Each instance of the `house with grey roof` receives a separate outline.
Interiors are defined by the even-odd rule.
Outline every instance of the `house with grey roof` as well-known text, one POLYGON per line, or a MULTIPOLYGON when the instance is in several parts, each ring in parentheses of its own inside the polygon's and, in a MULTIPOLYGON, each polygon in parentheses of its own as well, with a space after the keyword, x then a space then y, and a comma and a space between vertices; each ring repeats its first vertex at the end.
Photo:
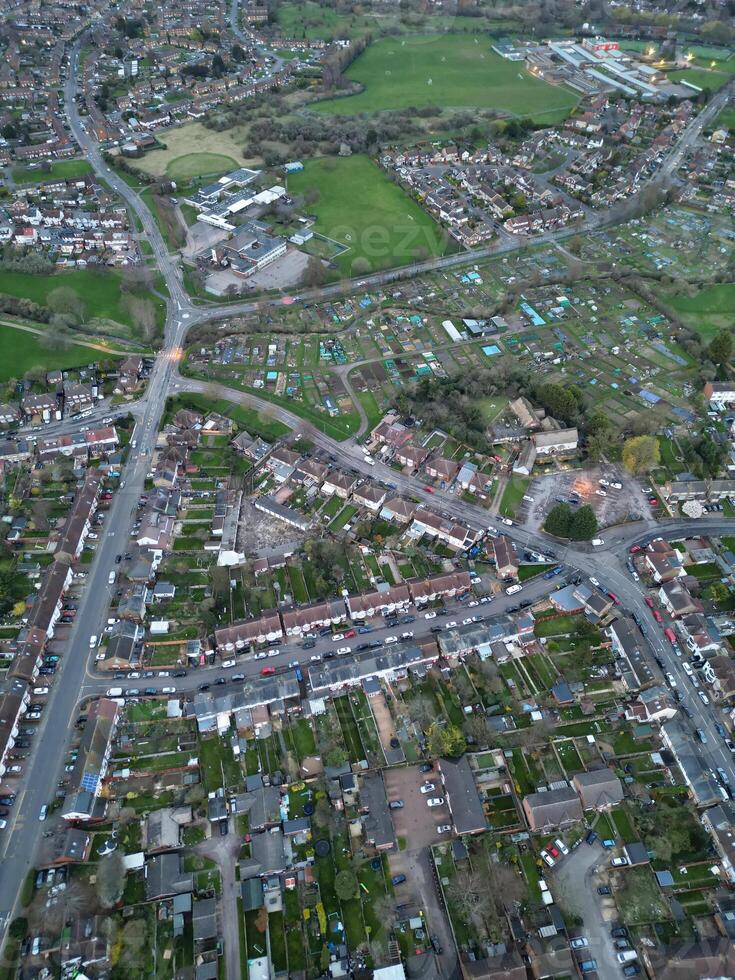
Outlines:
POLYGON ((392 849, 395 845, 395 835, 382 776, 379 772, 363 775, 360 786, 360 812, 364 836, 367 843, 379 850, 385 850, 392 849))
POLYGON ((487 829, 487 823, 482 803, 479 796, 473 774, 467 756, 462 756, 458 760, 440 759, 438 763, 446 800, 453 819, 455 829, 458 834, 468 834, 481 833, 487 829))
POLYGON ((587 772, 577 773, 572 778, 572 784, 579 795, 584 810, 600 810, 607 809, 620 803, 623 798, 623 790, 621 781, 610 768, 604 768, 587 772))
POLYGON ((571 786, 534 793, 526 796, 523 801, 523 809, 531 830, 540 831, 566 827, 583 818, 583 812, 581 802, 576 792, 571 786))

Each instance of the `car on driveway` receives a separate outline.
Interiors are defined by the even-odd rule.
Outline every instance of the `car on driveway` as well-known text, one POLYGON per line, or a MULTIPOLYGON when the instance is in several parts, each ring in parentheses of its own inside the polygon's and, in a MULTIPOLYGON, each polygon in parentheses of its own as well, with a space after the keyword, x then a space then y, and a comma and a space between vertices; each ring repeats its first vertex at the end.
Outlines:
POLYGON ((586 937, 579 937, 573 938, 570 942, 570 946, 573 950, 587 948, 589 944, 586 937))
POLYGON ((451 832, 453 828, 451 824, 445 824, 437 826, 437 833, 442 834, 451 832))
POLYGON ((597 887, 597 893, 602 896, 607 896, 611 895, 611 887, 604 885, 597 887))
POLYGON ((445 803, 444 798, 440 797, 435 797, 427 800, 427 805, 431 808, 441 806, 445 803))
POLYGON ((622 856, 618 856, 611 860, 611 866, 616 868, 619 867, 623 867, 628 865, 628 859, 622 856))
POLYGON ((541 859, 550 867, 554 867, 555 863, 556 863, 554 859, 545 849, 540 852, 541 859))
POLYGON ((395 886, 403 883, 407 880, 405 874, 396 874, 391 879, 391 884, 395 886))

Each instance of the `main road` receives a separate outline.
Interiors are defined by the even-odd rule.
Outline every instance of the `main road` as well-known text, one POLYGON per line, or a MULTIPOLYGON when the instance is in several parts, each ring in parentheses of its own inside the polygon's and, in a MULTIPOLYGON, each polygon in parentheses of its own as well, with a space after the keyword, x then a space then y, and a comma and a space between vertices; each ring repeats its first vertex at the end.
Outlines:
MULTIPOLYGON (((264 304, 251 302, 206 307, 194 307, 184 288, 178 260, 170 255, 149 209, 134 191, 107 164, 77 110, 80 39, 70 47, 64 105, 72 133, 98 176, 129 205, 140 221, 169 292, 163 345, 152 370, 146 393, 135 406, 137 450, 129 453, 3 842, 0 865, 0 928, 3 935, 14 909, 26 874, 32 868, 42 825, 38 819, 41 806, 53 798, 80 694, 91 685, 89 635, 101 632, 111 599, 107 578, 117 552, 124 549, 172 382, 194 391, 197 383, 178 378, 178 363, 187 331, 194 324, 240 313, 256 312, 264 304)), ((306 290, 292 298, 302 301, 335 296, 349 289, 375 287, 429 270, 446 269, 543 242, 553 242, 580 231, 580 228, 434 259, 402 269, 365 276, 359 282, 306 290)), ((429 495, 416 481, 379 465, 369 469, 355 443, 337 444, 316 431, 313 434, 316 443, 339 456, 356 471, 397 484, 398 490, 426 500, 452 516, 482 524, 488 520, 487 512, 446 494, 429 495)), ((571 548, 560 548, 560 559, 572 560, 580 571, 603 574, 629 609, 635 610, 648 625, 652 643, 663 657, 667 652, 640 591, 625 573, 619 556, 613 550, 612 538, 604 555, 571 548)), ((707 123, 722 109, 730 92, 723 89, 695 119, 691 121, 659 171, 658 179, 672 176, 687 149, 693 145, 707 123)), ((731 773, 735 782, 731 760, 724 756, 715 732, 705 748, 711 760, 731 773)), ((653 526, 627 530, 614 538, 614 549, 622 549, 630 536, 654 533, 653 526)), ((699 726, 712 734, 712 715, 693 703, 692 711, 699 726)), ((303 430, 304 420, 262 401, 259 404, 303 430)), ((624 219, 623 210, 595 218, 590 230, 624 219)), ((539 538, 516 528, 511 532, 520 544, 539 544, 539 538)), ((233 391, 233 400, 258 400, 233 391)), ((711 522, 702 522, 698 528, 706 531, 711 522)), ((282 303, 280 298, 265 301, 271 305, 282 303)), ((671 669, 682 674, 675 661, 671 669)))

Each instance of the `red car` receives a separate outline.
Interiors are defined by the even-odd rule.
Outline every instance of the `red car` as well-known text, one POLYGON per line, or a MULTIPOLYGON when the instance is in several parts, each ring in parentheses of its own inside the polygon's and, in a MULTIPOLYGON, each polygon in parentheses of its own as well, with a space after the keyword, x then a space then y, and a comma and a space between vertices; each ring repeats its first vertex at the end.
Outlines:
POLYGON ((658 502, 657 498, 653 497, 649 497, 649 504, 653 506, 658 506, 658 502))
POLYGON ((642 546, 637 544, 632 546, 628 549, 630 554, 635 554, 641 551, 642 550, 642 546))
POLYGON ((276 674, 276 669, 271 666, 266 666, 261 669, 261 676, 270 676, 276 674))
POLYGON ((424 488, 427 492, 432 493, 434 492, 434 488, 429 485, 426 485, 424 488))
POLYGON ((662 623, 663 619, 662 615, 660 611, 656 609, 653 610, 653 615, 655 619, 658 623, 662 623))
POLYGON ((645 603, 652 609, 654 608, 654 603, 653 599, 649 596, 645 596, 644 599, 645 603))
POLYGON ((559 850, 553 845, 547 846, 547 850, 555 860, 559 858, 560 854, 559 850))
POLYGON ((351 629, 344 634, 344 638, 347 639, 353 638, 357 635, 355 630, 351 629))
POLYGON ((672 628, 666 628, 664 631, 664 635, 671 644, 674 645, 676 644, 676 636, 672 628))

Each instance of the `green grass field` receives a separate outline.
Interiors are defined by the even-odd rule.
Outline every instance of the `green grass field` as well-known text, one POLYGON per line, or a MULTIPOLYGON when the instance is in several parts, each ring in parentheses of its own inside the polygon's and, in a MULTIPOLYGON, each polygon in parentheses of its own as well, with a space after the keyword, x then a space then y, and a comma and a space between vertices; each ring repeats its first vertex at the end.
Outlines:
MULTIPOLYGON (((119 272, 112 270, 101 272, 86 270, 76 270, 48 275, 34 275, 0 270, 0 293, 29 299, 41 305, 45 305, 49 293, 60 286, 72 288, 80 295, 85 305, 87 318, 98 318, 114 322, 128 328, 131 336, 136 336, 130 315, 124 306, 121 288, 122 277, 119 272)), ((156 296, 150 296, 159 310, 159 319, 165 305, 156 296)))
POLYGON ((710 70, 706 68, 691 68, 668 72, 669 79, 673 81, 684 82, 684 81, 701 89, 707 89, 713 92, 717 91, 730 80, 731 75, 725 71, 715 70, 710 70))
POLYGON ((319 191, 319 201, 306 207, 308 212, 317 215, 316 231, 347 246, 348 250, 337 257, 336 262, 342 272, 349 272, 358 256, 367 260, 371 271, 405 264, 415 258, 442 255, 446 249, 441 230, 427 214, 395 184, 391 183, 371 160, 362 154, 341 158, 329 158, 307 161, 303 171, 288 178, 288 193, 298 195, 313 187, 319 191))
POLYGON ((732 326, 732 312, 735 307, 735 283, 726 283, 706 287, 692 296, 666 296, 666 301, 681 316, 685 323, 702 336, 705 340, 709 340, 721 329, 732 326))
POLYGON ((50 169, 45 170, 40 167, 15 167, 12 171, 13 180, 19 184, 30 184, 53 180, 81 178, 92 172, 91 165, 85 160, 65 160, 52 163, 50 169))
POLYGON ((220 154, 202 152, 204 153, 190 153, 177 157, 169 162, 166 167, 166 175, 173 180, 183 181, 207 175, 218 175, 237 168, 237 162, 231 157, 220 154))
POLYGON ((481 36, 447 34, 436 36, 418 36, 407 38, 383 38, 372 44, 347 70, 347 77, 366 86, 360 94, 318 103, 313 107, 321 111, 348 114, 423 106, 493 108, 512 114, 553 122, 564 118, 579 99, 569 89, 548 84, 526 72, 521 65, 506 60, 492 52, 489 39, 481 36))
POLYGON ((722 110, 722 112, 717 117, 713 129, 718 129, 723 128, 731 130, 735 129, 735 108, 729 107, 722 110))
POLYGON ((86 365, 101 359, 109 359, 100 352, 84 347, 73 345, 62 349, 57 346, 44 345, 42 337, 3 325, 0 329, 0 382, 5 382, 10 378, 21 378, 33 368, 50 368, 67 369, 86 365))

